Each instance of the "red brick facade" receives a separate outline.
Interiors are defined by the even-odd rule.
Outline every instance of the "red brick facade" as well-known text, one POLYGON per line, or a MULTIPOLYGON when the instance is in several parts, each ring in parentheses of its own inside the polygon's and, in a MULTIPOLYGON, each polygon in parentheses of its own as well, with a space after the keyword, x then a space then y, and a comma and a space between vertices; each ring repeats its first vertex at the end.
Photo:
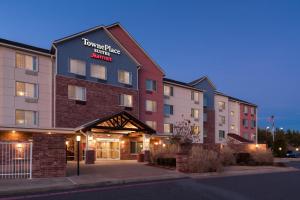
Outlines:
POLYGON ((138 91, 131 89, 123 88, 100 83, 96 83, 88 81, 56 75, 56 104, 55 117, 56 127, 73 128, 94 120, 100 118, 106 117, 126 109, 126 111, 138 118, 138 91), (86 100, 83 104, 79 103, 75 103, 77 101, 68 99, 68 85, 73 85, 87 88, 86 89, 86 100), (128 94, 133 96, 133 107, 129 109, 119 106, 119 94, 128 94))
POLYGON ((144 122, 147 121, 156 121, 157 125, 157 132, 163 132, 164 111, 163 110, 164 103, 163 92, 163 78, 164 74, 158 67, 133 40, 118 24, 114 26, 108 28, 108 29, 114 37, 118 39, 118 40, 133 56, 141 65, 141 67, 139 70, 139 99, 140 103, 139 112, 139 119, 144 122), (146 112, 145 108, 146 100, 152 100, 157 102, 157 111, 152 113, 150 112, 146 112), (157 84, 157 91, 150 93, 146 91, 146 81, 147 79, 151 80, 155 80, 157 84))
POLYGON ((255 123, 255 127, 251 127, 251 121, 254 120, 256 121, 256 111, 256 107, 250 106, 251 105, 242 104, 241 102, 240 107, 240 136, 245 137, 245 134, 249 135, 247 136, 249 137, 245 139, 253 140, 256 134, 256 122, 255 123), (244 113, 244 107, 248 106, 248 112, 246 113, 244 113), (248 122, 248 126, 245 126, 243 123, 244 120, 247 120, 248 122), (254 114, 251 114, 251 108, 254 108, 254 114))

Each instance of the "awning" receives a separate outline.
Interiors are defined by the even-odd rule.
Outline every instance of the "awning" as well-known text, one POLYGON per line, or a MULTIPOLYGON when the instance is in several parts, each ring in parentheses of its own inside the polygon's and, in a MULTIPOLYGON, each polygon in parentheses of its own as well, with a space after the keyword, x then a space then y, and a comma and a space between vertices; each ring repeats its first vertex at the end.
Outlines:
POLYGON ((100 118, 87 123, 79 127, 75 128, 75 131, 80 131, 85 132, 89 131, 97 133, 120 133, 127 134, 137 132, 141 132, 149 134, 153 134, 157 132, 156 131, 147 125, 130 114, 124 111, 118 113, 104 118, 100 118))

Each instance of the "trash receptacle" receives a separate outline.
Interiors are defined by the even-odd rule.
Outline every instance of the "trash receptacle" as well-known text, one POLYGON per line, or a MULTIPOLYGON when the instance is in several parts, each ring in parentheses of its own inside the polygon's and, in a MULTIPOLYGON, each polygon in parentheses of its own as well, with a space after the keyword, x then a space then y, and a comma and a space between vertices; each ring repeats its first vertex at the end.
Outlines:
POLYGON ((139 153, 137 159, 138 162, 144 162, 144 154, 143 153, 139 153))

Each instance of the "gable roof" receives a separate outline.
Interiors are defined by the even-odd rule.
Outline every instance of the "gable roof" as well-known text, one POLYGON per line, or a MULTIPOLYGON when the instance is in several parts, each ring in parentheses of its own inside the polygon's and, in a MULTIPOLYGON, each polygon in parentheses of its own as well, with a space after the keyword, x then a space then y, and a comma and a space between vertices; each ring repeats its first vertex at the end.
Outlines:
POLYGON ((159 66, 150 56, 141 46, 131 35, 119 22, 116 22, 116 23, 106 26, 107 29, 112 28, 117 26, 121 28, 126 34, 139 48, 149 59, 164 75, 165 73, 165 72, 162 67, 159 66))
POLYGON ((187 83, 192 86, 198 85, 197 84, 202 82, 206 80, 207 80, 210 85, 216 90, 216 87, 213 83, 207 76, 202 76, 204 77, 201 77, 195 80, 190 82, 191 83, 187 83))
POLYGON ((51 55, 50 50, 26 44, 13 41, 0 38, 0 45, 8 47, 13 47, 13 48, 25 50, 45 55, 51 55))
POLYGON ((187 83, 171 79, 167 78, 163 78, 163 82, 166 83, 179 86, 193 90, 197 90, 198 91, 203 92, 203 90, 193 87, 187 83))
POLYGON ((238 98, 227 95, 218 91, 216 91, 215 94, 223 96, 228 97, 229 100, 235 101, 245 104, 256 107, 259 107, 255 104, 244 100, 238 98))
MULTIPOLYGON (((133 57, 131 53, 127 51, 127 50, 112 34, 107 30, 105 26, 97 26, 92 28, 73 34, 65 37, 64 37, 60 39, 55 40, 52 45, 55 46, 57 45, 55 44, 61 43, 74 38, 81 36, 85 34, 90 33, 97 31, 101 29, 103 29, 108 36, 126 53, 137 65, 137 66, 141 66, 139 62, 133 57)), ((55 50, 52 47, 51 51, 55 50)))

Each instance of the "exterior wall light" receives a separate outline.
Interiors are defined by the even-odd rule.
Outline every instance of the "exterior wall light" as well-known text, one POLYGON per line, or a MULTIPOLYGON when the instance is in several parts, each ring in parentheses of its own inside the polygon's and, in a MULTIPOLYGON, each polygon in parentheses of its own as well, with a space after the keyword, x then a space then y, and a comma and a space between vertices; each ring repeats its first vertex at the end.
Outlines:
POLYGON ((49 132, 47 133, 50 135, 53 133, 49 132))
POLYGON ((12 130, 13 135, 15 133, 17 132, 14 130, 12 130))
POLYGON ((160 143, 156 142, 153 144, 157 145, 160 143))
POLYGON ((20 149, 23 147, 21 143, 17 143, 16 146, 19 150, 20 149))
POLYGON ((69 141, 67 141, 65 143, 67 147, 69 145, 69 141))
POLYGON ((255 148, 259 148, 259 145, 258 144, 254 145, 257 147, 255 148))
POLYGON ((165 148, 166 146, 166 144, 161 145, 165 148))
POLYGON ((296 148, 296 151, 299 151, 299 148, 296 148))
POLYGON ((279 147, 278 150, 281 151, 282 149, 282 147, 279 147))
POLYGON ((81 141, 81 136, 79 135, 76 136, 76 141, 79 142, 81 141))

